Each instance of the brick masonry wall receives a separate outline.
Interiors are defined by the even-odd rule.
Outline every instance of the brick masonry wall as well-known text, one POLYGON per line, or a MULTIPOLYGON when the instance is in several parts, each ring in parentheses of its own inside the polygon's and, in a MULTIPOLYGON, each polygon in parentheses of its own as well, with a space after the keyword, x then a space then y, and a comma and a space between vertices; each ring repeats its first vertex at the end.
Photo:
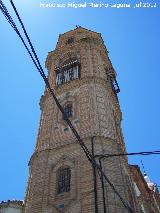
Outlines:
MULTIPOLYGON (((73 116, 71 120, 87 146, 91 151, 91 138, 95 135, 95 154, 114 153, 118 153, 124 151, 125 147, 121 133, 120 122, 121 124, 121 113, 118 102, 113 91, 110 83, 107 79, 106 70, 110 72, 113 77, 116 75, 108 56, 100 34, 81 28, 76 29, 60 36, 55 50, 49 53, 46 61, 46 65, 49 71, 48 78, 62 106, 67 102, 73 102, 73 116), (75 56, 81 65, 81 77, 69 83, 56 87, 55 82, 56 77, 55 66, 61 66, 67 59, 75 56), (74 37, 74 43, 66 46, 66 40, 71 37, 74 37)), ((56 213, 60 212, 71 213, 93 213, 95 206, 93 182, 93 169, 87 159, 69 128, 63 120, 61 114, 46 89, 40 101, 41 115, 35 152, 31 158, 30 163, 30 174, 26 193, 25 206, 25 213, 56 213), (56 171, 63 166, 69 166, 71 169, 71 191, 58 195, 56 193, 56 171)), ((126 202, 133 206, 134 205, 130 199, 128 189, 133 190, 129 178, 128 164, 126 158, 112 158, 103 160, 102 165, 105 172, 118 191, 126 202)), ((107 207, 108 213, 123 213, 128 212, 107 183, 105 193, 107 207)), ((104 212, 103 208, 101 183, 97 174, 98 205, 99 213, 104 212)))

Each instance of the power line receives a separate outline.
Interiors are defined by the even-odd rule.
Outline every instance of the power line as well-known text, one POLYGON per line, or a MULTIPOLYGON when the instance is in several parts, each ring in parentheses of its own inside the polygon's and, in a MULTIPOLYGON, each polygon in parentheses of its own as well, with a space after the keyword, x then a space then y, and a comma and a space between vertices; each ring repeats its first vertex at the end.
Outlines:
POLYGON ((111 154, 107 154, 95 155, 95 157, 99 157, 104 158, 112 157, 125 156, 140 155, 159 155, 160 153, 160 151, 152 151, 148 152, 139 152, 127 153, 123 153, 111 154))
POLYGON ((106 180, 117 195, 121 201, 125 208, 129 210, 129 212, 133 212, 133 209, 125 202, 121 196, 116 190, 114 186, 107 177, 100 166, 98 165, 93 156, 90 152, 87 147, 84 143, 77 131, 74 127, 71 122, 67 117, 63 109, 55 95, 53 90, 50 86, 49 82, 46 76, 40 63, 36 53, 29 37, 24 26, 24 25, 12 0, 10 0, 10 2, 22 27, 23 30, 29 44, 31 48, 31 51, 30 51, 14 22, 6 8, 1 0, 0 1, 0 8, 5 17, 15 31, 18 35, 26 49, 30 56, 37 69, 44 81, 49 91, 56 103, 56 104, 64 117, 66 122, 72 131, 77 140, 78 141, 86 156, 92 165, 94 167, 99 171, 100 171, 104 178, 106 180))
POLYGON ((22 27, 24 33, 26 37, 31 48, 32 52, 34 55, 39 67, 41 71, 42 75, 45 75, 42 67, 40 63, 37 55, 35 50, 29 37, 27 33, 24 25, 21 19, 15 6, 12 0, 10 0, 10 2, 12 6, 19 21, 22 27))
POLYGON ((11 17, 7 9, 3 3, 2 0, 0 0, 0 8, 3 14, 11 26, 17 34, 25 47, 33 62, 37 69, 40 71, 40 70, 33 56, 32 55, 32 54, 23 38, 18 29, 15 23, 11 17))

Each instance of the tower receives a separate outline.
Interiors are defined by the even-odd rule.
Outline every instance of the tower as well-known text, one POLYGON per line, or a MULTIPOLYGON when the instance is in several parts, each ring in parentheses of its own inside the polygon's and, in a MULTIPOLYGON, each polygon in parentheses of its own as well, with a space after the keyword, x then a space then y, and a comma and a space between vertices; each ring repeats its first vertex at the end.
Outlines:
MULTIPOLYGON (((116 79, 116 75, 111 62, 108 56, 108 52, 100 34, 77 26, 76 29, 60 35, 54 51, 49 52, 46 62, 46 66, 48 70, 48 80, 65 112, 67 116, 73 124, 88 148, 93 154, 105 173, 125 202, 134 209, 136 204, 132 195, 132 182, 129 175, 128 165, 126 157, 119 157, 101 158, 98 160, 97 155, 119 153, 125 153, 125 147, 121 130, 121 113, 117 96, 119 89, 116 79)), ((111 213, 125 213, 129 212, 123 204, 110 186, 105 180, 101 181, 100 176, 87 159, 83 151, 80 147, 70 129, 67 125, 64 118, 46 88, 44 94, 41 98, 40 102, 41 114, 40 123, 35 151, 31 158, 29 163, 30 171, 26 193, 25 206, 25 213, 56 213, 60 212, 71 213, 91 213, 96 212, 100 213, 104 212, 111 213)))

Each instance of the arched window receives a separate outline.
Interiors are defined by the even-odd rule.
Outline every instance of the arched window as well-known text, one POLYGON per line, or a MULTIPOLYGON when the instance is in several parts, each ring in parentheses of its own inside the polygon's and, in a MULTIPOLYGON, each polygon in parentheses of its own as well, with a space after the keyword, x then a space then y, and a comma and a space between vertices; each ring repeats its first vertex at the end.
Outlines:
MULTIPOLYGON (((64 110, 66 118, 71 118, 73 115, 72 103, 68 103, 64 106, 64 110)), ((65 117, 62 118, 65 120, 65 117)))
POLYGON ((60 168, 57 173, 57 194, 63 193, 65 192, 69 192, 70 190, 70 186, 71 172, 70 168, 66 167, 68 168, 60 168))

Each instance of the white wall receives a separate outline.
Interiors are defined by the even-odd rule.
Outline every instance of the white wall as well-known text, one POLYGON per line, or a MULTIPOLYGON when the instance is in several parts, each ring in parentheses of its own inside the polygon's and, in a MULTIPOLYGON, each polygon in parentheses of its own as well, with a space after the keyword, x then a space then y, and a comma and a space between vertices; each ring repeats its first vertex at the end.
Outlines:
POLYGON ((0 208, 0 213, 21 213, 23 212, 19 209, 9 207, 5 208, 5 207, 1 209, 0 208))

